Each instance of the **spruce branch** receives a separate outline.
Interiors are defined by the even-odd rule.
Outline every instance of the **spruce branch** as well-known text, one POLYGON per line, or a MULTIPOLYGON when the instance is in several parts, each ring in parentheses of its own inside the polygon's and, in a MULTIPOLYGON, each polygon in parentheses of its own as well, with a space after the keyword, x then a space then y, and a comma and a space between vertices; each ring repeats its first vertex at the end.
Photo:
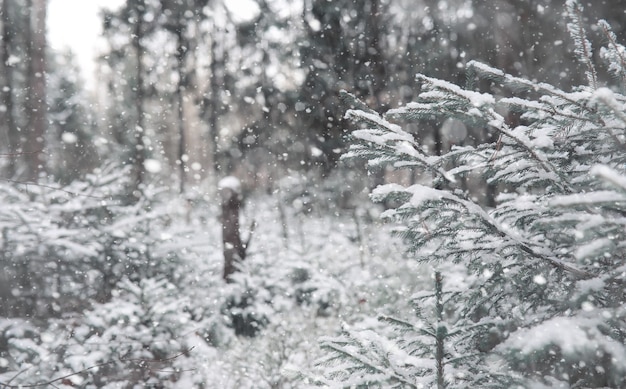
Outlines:
POLYGON ((369 106, 359 99, 353 94, 348 92, 345 90, 340 90, 339 94, 342 102, 352 110, 359 110, 371 114, 377 114, 377 112, 369 107, 369 106))
MULTIPOLYGON (((610 109, 611 113, 615 115, 622 123, 626 127, 626 119, 625 104, 618 102, 618 97, 614 92, 607 88, 599 88, 594 94, 594 98, 605 106, 610 109)), ((611 137, 615 144, 619 145, 622 150, 626 152, 626 137, 616 135, 612 128, 607 128, 607 131, 611 137)), ((624 133, 624 128, 619 129, 624 133)))
POLYGON ((483 78, 490 79, 498 83, 514 92, 524 92, 530 94, 542 94, 548 96, 554 96, 571 105, 578 108, 581 112, 585 112, 597 120, 602 120, 594 110, 587 106, 581 98, 580 93, 572 93, 566 92, 550 84, 543 82, 537 82, 511 75, 501 70, 492 67, 476 60, 468 61, 467 69, 483 78))
POLYGON ((526 241, 520 236, 505 228, 479 205, 471 201, 462 198, 448 191, 436 189, 426 186, 417 184, 407 188, 403 188, 399 186, 389 186, 381 188, 374 192, 374 195, 380 196, 391 191, 401 191, 412 195, 411 202, 413 207, 404 207, 405 210, 419 206, 420 204, 433 199, 440 203, 448 202, 459 206, 466 211, 468 215, 476 218, 484 227, 487 230, 503 239, 500 245, 510 245, 515 247, 534 258, 545 262, 557 268, 568 272, 578 277, 590 277, 592 274, 562 261, 552 254, 547 249, 542 251, 534 248, 532 243, 526 241))
MULTIPOLYGON (((536 161, 541 168, 553 178, 554 184, 560 187, 562 191, 572 192, 573 188, 567 182, 564 175, 550 161, 545 155, 538 150, 526 139, 524 139, 506 124, 505 120, 501 115, 496 112, 494 108, 496 101, 494 97, 490 95, 466 90, 460 87, 450 83, 421 75, 417 78, 422 81, 429 92, 443 92, 449 98, 454 98, 455 103, 459 103, 461 107, 465 107, 470 112, 476 112, 471 114, 474 117, 482 117, 487 125, 495 130, 502 135, 511 139, 536 161)), ((391 111, 396 114, 403 112, 401 109, 391 111)), ((431 96, 428 92, 424 92, 420 96, 431 96)), ((410 105, 405 109, 410 110, 410 105)))
POLYGON ((395 325, 398 325, 432 338, 436 338, 436 333, 433 331, 429 331, 421 327, 418 327, 407 321, 403 320, 393 317, 385 315, 379 316, 379 320, 385 321, 395 325))
POLYGON ((623 82, 626 82, 626 48, 617 42, 617 37, 606 20, 599 20, 598 25, 602 31, 609 47, 601 49, 601 54, 609 63, 609 71, 610 71, 623 82))
POLYGON ((626 192, 626 176, 622 175, 616 170, 608 166, 599 164, 593 166, 590 171, 591 175, 598 177, 618 188, 622 191, 626 192))
POLYGON ((576 0, 568 0, 566 4, 567 14, 570 20, 571 21, 567 24, 567 28, 574 43, 578 61, 584 65, 587 69, 585 73, 587 77, 589 85, 593 90, 597 89, 597 73, 594 65, 592 61, 592 51, 591 44, 587 38, 586 32, 583 26, 583 18, 582 14, 583 8, 581 4, 576 0))
POLYGON ((431 172, 440 179, 450 184, 455 182, 454 178, 439 166, 442 162, 440 158, 428 155, 422 151, 412 135, 402 130, 399 126, 388 121, 375 112, 368 112, 357 110, 348 110, 345 115, 345 119, 350 119, 358 123, 367 124, 367 128, 353 131, 352 136, 364 144, 352 144, 348 153, 343 155, 341 159, 368 158, 373 165, 373 161, 380 162, 390 162, 395 163, 396 167, 404 167, 419 166, 431 172))
POLYGON ((499 100, 500 103, 505 105, 520 112, 534 112, 538 111, 550 115, 554 121, 557 121, 559 117, 570 119, 576 121, 595 123, 598 121, 596 117, 589 117, 582 115, 576 115, 569 109, 562 109, 553 103, 547 103, 543 101, 540 102, 527 100, 516 97, 510 98, 503 98, 499 100))
POLYGON ((552 164, 548 158, 525 139, 524 139, 513 131, 504 121, 502 117, 492 109, 491 108, 487 114, 493 119, 489 121, 490 127, 494 129, 502 135, 514 140, 518 146, 519 146, 541 166, 546 173, 548 173, 553 180, 553 184, 560 188, 562 191, 573 192, 574 190, 572 186, 566 180, 563 173, 552 164))
POLYGON ((384 367, 378 366, 375 362, 368 359, 361 355, 352 352, 347 348, 339 346, 334 343, 327 342, 322 344, 321 347, 331 350, 350 359, 358 362, 362 366, 368 368, 381 374, 385 377, 405 384, 412 388, 416 388, 416 385, 402 376, 397 374, 392 370, 384 367))

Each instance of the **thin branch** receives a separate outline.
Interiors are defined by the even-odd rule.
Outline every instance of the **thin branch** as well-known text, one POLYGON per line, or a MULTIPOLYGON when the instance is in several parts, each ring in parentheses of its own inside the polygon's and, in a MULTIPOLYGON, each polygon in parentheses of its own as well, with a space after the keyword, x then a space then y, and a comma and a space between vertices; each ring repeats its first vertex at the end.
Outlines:
POLYGON ((622 81, 626 81, 626 59, 619 48, 622 46, 617 43, 615 34, 613 32, 610 26, 605 20, 600 20, 599 24, 612 49, 613 54, 618 57, 619 61, 621 65, 621 69, 616 71, 616 75, 621 77, 622 81))
POLYGON ((571 104, 593 115, 598 114, 593 110, 591 109, 576 98, 566 92, 556 88, 549 84, 542 82, 537 83, 523 78, 513 76, 493 68, 480 62, 472 60, 468 63, 467 68, 485 75, 513 89, 521 89, 530 92, 542 93, 548 95, 552 95, 558 97, 571 104))
MULTIPOLYGON (((31 366, 27 368, 20 371, 13 376, 7 383, 8 384, 9 384, 17 378, 18 376, 27 371, 31 368, 33 367, 31 366)), ((2 385, 1 382, 0 385, 2 385)))
POLYGON ((193 346, 188 349, 181 352, 173 356, 161 359, 140 359, 142 358, 135 359, 128 359, 122 358, 118 359, 122 362, 149 363, 158 363, 167 362, 178 358, 188 353, 196 347, 194 346, 193 346))
POLYGON ((251 224, 249 228, 248 238, 246 240, 243 247, 244 247, 246 253, 247 253, 250 246, 251 241, 255 231, 257 224, 255 220, 252 220, 251 224))
POLYGON ((16 377, 28 369, 23 370, 6 383, 0 382, 0 389, 36 388, 38 387, 53 386, 57 382, 62 381, 71 377, 82 374, 90 370, 120 362, 161 363, 171 361, 190 352, 196 346, 193 346, 173 356, 160 359, 122 359, 109 361, 97 364, 78 371, 44 382, 35 384, 22 384, 14 385, 10 384, 16 377))
POLYGON ((412 382, 408 381, 406 378, 399 375, 394 372, 384 368, 385 367, 376 366, 375 363, 371 362, 365 358, 365 356, 354 354, 348 351, 343 348, 332 343, 326 343, 321 346, 332 350, 340 354, 359 362, 363 365, 368 367, 389 377, 389 379, 396 380, 399 382, 409 385, 409 386, 414 388, 417 386, 412 382))
POLYGON ((30 185, 44 188, 65 193, 77 197, 83 197, 92 198, 96 199, 101 200, 109 199, 109 197, 98 196, 78 193, 66 190, 59 187, 52 186, 34 182, 26 181, 21 181, 13 180, 5 178, 0 178, 1 181, 3 181, 18 185, 22 185, 26 186, 30 185))
POLYGON ((18 156, 36 154, 43 153, 44 149, 41 149, 39 150, 27 152, 4 153, 0 153, 0 158, 13 158, 18 156))
POLYGON ((46 382, 35 384, 24 384, 12 385, 8 383, 6 384, 0 382, 0 388, 9 388, 13 389, 24 388, 32 388, 48 386, 52 385, 56 382, 58 382, 77 375, 87 372, 87 371, 101 367, 115 363, 117 361, 109 361, 103 363, 97 364, 76 372, 71 373, 61 377, 56 378, 52 380, 46 382))
POLYGON ((162 369, 156 370, 151 370, 149 371, 160 373, 175 374, 185 372, 197 371, 197 369, 193 368, 191 368, 189 369, 168 370, 160 370, 162 369))
POLYGON ((589 85, 593 90, 597 90, 597 78, 596 71, 592 62, 592 54, 590 44, 587 38, 586 32, 583 26, 582 6, 576 1, 572 1, 567 2, 568 14, 572 22, 568 25, 568 29, 578 51, 579 56, 578 60, 587 67, 586 75, 588 79, 589 85))

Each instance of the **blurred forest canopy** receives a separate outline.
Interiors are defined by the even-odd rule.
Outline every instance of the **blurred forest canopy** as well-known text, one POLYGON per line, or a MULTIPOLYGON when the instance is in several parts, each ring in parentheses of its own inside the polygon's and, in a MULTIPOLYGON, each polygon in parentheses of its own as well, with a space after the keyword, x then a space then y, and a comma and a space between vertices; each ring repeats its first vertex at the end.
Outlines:
MULTIPOLYGON (((475 59, 512 74, 548 82, 563 88, 579 84, 585 73, 573 57, 563 18, 564 1, 376 0, 305 0, 299 1, 249 0, 252 18, 244 19, 223 0, 128 0, 120 10, 104 12, 102 23, 107 44, 98 65, 96 91, 86 92, 71 53, 56 53, 44 47, 45 0, 7 0, 2 2, 2 99, 0 143, 2 177, 6 179, 37 181, 39 176, 66 184, 108 161, 133 166, 134 182, 129 190, 138 194, 145 182, 176 188, 214 186, 218 176, 237 175, 248 189, 273 189, 277 180, 293 171, 313 172, 322 179, 337 167, 338 156, 345 150, 345 137, 350 126, 341 118, 347 106, 339 100, 339 90, 346 89, 379 111, 405 104, 419 91, 415 77, 417 73, 465 84, 465 63, 475 59), (35 55, 46 50, 45 77, 42 72, 44 61, 35 55)), ((413 131, 438 153, 452 144, 475 143, 474 135, 457 137, 449 127, 435 121, 413 131)), ((584 18, 607 20, 620 39, 626 29, 626 16, 608 0, 590 4, 584 18)), ((592 30, 590 40, 599 41, 602 35, 592 30)))
MULTIPOLYGON (((349 135, 360 123, 345 118, 346 111, 393 134, 399 124, 420 153, 444 162, 438 169, 457 168, 460 148, 482 150, 484 159, 510 165, 501 153, 502 136, 488 120, 463 123, 447 114, 460 112, 452 95, 467 84, 472 96, 489 95, 502 128, 522 129, 525 117, 494 102, 508 99, 517 103, 515 86, 537 86, 528 95, 564 90, 591 101, 580 85, 596 90, 614 81, 614 69, 586 67, 603 55, 593 50, 585 63, 574 54, 587 45, 569 38, 564 0, 249 0, 250 16, 244 18, 224 0, 127 0, 121 8, 102 12, 103 43, 93 90, 86 90, 72 53, 52 51, 46 44, 46 0, 0 0, 0 374, 0 387, 53 384, 81 387, 127 387, 140 383, 153 387, 299 387, 321 381, 308 370, 321 355, 313 345, 320 336, 349 330, 376 329, 357 342, 389 346, 393 332, 373 318, 378 315, 421 314, 410 302, 417 291, 432 289, 430 268, 416 265, 415 257, 388 234, 390 228, 376 222, 381 210, 363 199, 380 183, 433 185, 432 194, 453 188, 437 175, 409 169, 399 172, 385 166, 395 158, 372 153, 368 173, 362 160, 339 160, 348 149, 349 135), (246 231, 245 261, 224 283, 218 183, 236 176, 246 196, 240 226, 259 225, 246 231), (427 99, 433 111, 412 113, 410 101, 427 99), (378 114, 407 109, 390 124, 378 114), (429 92, 443 88, 442 112, 429 92), (489 73, 481 78, 467 71, 489 73)), ((479 282, 499 263, 497 256, 465 268, 454 263, 435 279, 435 303, 441 319, 465 304, 483 318, 482 305, 469 306, 462 292, 444 304, 443 296, 454 282, 472 291, 472 300, 485 299, 479 282)), ((623 60, 623 48, 613 41, 626 41, 626 11, 608 1, 588 1, 579 18, 594 49, 613 44, 614 61, 623 60), (596 21, 604 18, 617 37, 606 43, 607 34, 596 21)), ((516 183, 467 174, 451 196, 463 195, 481 217, 496 208, 497 191, 515 193, 516 183)), ((519 300, 507 297, 505 303, 535 302, 521 297, 566 278, 558 266, 528 290, 534 264, 525 262, 524 252, 512 250, 522 263, 519 300)), ((444 220, 436 207, 425 207, 444 233, 463 223, 454 204, 444 220)), ((561 318, 573 312, 565 303, 558 305, 549 296, 535 305, 561 318)), ((388 215, 412 194, 393 197, 383 189, 377 193, 388 215)), ((405 231, 415 246, 431 236, 425 223, 416 223, 405 231)), ((566 365, 563 371, 594 375, 595 382, 609 382, 595 366, 566 365)), ((521 107, 544 119, 551 108, 542 96, 521 107)), ((576 246, 568 240, 576 225, 568 224, 551 249, 573 250, 576 246)), ((543 374, 543 360, 518 361, 517 371, 543 374)), ((617 206, 600 198, 608 216, 623 215, 623 201, 617 206)), ((581 118, 564 109, 556 119, 591 122, 602 115, 581 118)), ((337 364, 327 379, 351 380, 337 364)), ((619 123, 624 113, 611 107, 602 113, 619 123)), ((342 351, 346 338, 326 340, 326 345, 342 351)), ((525 213, 528 202, 523 198, 511 209, 525 213)), ((486 341, 486 354, 506 335, 486 341)), ((450 251, 437 251, 443 264, 453 256, 450 251)), ((619 275, 623 253, 610 264, 619 275)), ((528 316, 529 328, 546 318, 528 316)), ((549 379, 570 379, 554 369, 549 379)), ((564 282, 558 292, 577 292, 564 282)), ((474 328, 472 317, 463 317, 466 328, 474 328)), ((574 209, 584 220, 590 208, 574 209)), ((436 336, 442 359, 444 336, 436 336)), ((542 232, 528 239, 533 244, 542 239, 542 232)), ((489 291, 494 297, 507 279, 489 291)), ((619 173, 603 172, 620 183, 619 173)), ((529 186, 529 192, 554 189, 529 186)), ((592 244, 599 233, 590 226, 592 244)), ((398 155, 408 149, 399 141, 398 155)), ((558 359, 549 349, 545 359, 558 359)), ((459 249, 476 254, 461 242, 459 249)), ((585 154, 602 162, 603 155, 585 154)), ((463 343, 472 354, 475 344, 463 343)), ((605 366, 619 365, 614 357, 605 366)), ((585 181, 575 189, 588 190, 585 181)), ((470 224, 458 231, 476 230, 470 224)))

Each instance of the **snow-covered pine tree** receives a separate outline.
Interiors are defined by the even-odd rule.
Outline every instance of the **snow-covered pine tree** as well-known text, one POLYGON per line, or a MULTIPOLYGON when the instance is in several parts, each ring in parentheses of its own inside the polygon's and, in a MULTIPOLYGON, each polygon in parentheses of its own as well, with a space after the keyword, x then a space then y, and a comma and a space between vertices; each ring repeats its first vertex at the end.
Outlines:
POLYGON ((381 314, 379 321, 385 326, 382 333, 372 329, 357 331, 345 331, 341 336, 321 338, 321 347, 327 351, 326 355, 318 360, 317 364, 324 367, 324 377, 317 377, 317 383, 332 386, 340 382, 344 387, 369 387, 460 388, 489 387, 493 388, 512 387, 516 383, 513 375, 500 373, 495 368, 503 365, 492 362, 493 366, 487 370, 481 360, 485 356, 474 349, 478 339, 486 338, 495 321, 488 317, 476 321, 464 315, 462 309, 458 309, 464 301, 464 290, 460 288, 454 291, 445 290, 442 273, 437 270, 434 275, 434 291, 424 291, 415 294, 412 299, 415 318, 409 320, 381 314))
MULTIPOLYGON (((417 261, 437 263, 445 277, 449 268, 460 265, 468 271, 459 318, 477 323, 490 321, 490 332, 479 332, 464 352, 477 354, 470 362, 480 370, 523 376, 522 387, 626 387, 626 133, 626 98, 625 94, 626 53, 605 21, 599 22, 608 44, 599 53, 616 82, 602 88, 582 21, 582 8, 576 1, 568 1, 569 30, 589 83, 566 92, 555 86, 510 75, 479 62, 468 63, 468 80, 488 80, 512 97, 477 92, 470 81, 466 88, 418 74, 422 89, 416 101, 381 115, 367 109, 349 110, 345 116, 362 126, 353 133, 355 140, 346 158, 367 158, 370 165, 389 164, 396 168, 412 169, 432 177, 428 185, 418 184, 407 186, 388 184, 373 190, 372 199, 400 205, 386 211, 383 217, 400 223, 399 233, 405 238, 417 261), (454 147, 442 156, 431 155, 394 121, 407 120, 436 120, 455 118, 476 129, 498 133, 498 142, 454 147), (467 190, 465 178, 479 176, 499 189, 494 208, 482 204, 472 190, 467 190), (503 112, 519 111, 519 124, 509 122, 503 112), (493 361, 506 360, 508 369, 494 369, 493 361)), ((398 387, 421 387, 421 366, 408 357, 425 355, 407 342, 396 342, 398 348, 386 348, 386 360, 405 360, 403 365, 388 365, 388 370, 369 375, 369 384, 393 382, 398 373, 407 379, 398 387)), ((376 353, 376 347, 363 347, 353 339, 363 334, 350 333, 340 361, 346 365, 362 364, 376 353)), ((334 368, 325 368, 324 380, 344 385, 360 384, 364 370, 352 369, 350 374, 337 374, 334 368)), ((486 387, 495 382, 466 384, 449 375, 444 387, 486 387)), ((407 337, 392 331, 392 337, 407 337)), ((407 322, 419 322, 409 316, 407 322)), ((389 338, 384 331, 377 335, 389 338)))

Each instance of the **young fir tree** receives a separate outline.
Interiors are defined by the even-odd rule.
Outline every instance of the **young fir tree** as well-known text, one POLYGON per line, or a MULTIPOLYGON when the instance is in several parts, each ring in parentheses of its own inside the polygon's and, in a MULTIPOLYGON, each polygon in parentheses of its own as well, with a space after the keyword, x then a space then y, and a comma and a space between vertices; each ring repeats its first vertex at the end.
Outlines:
POLYGON ((347 331, 339 337, 322 338, 321 346, 329 352, 317 362, 325 368, 325 376, 318 379, 318 383, 333 386, 339 382, 345 387, 364 387, 425 388, 429 387, 450 388, 489 387, 493 388, 512 387, 515 382, 514 376, 496 371, 502 364, 491 361, 492 365, 488 370, 482 360, 488 355, 482 355, 475 347, 481 337, 487 339, 490 330, 496 321, 488 317, 478 321, 468 316, 459 307, 464 300, 466 291, 461 288, 451 291, 449 282, 444 286, 442 272, 436 271, 434 275, 435 291, 424 291, 413 296, 413 305, 417 320, 407 320, 381 314, 379 319, 386 327, 381 334, 373 330, 359 331, 347 331))
POLYGON ((467 285, 454 315, 469 329, 474 324, 489 323, 488 331, 478 330, 465 342, 444 343, 444 354, 453 352, 474 357, 456 360, 444 372, 444 383, 432 373, 430 382, 424 382, 424 355, 430 355, 430 371, 434 370, 437 352, 432 345, 407 342, 421 333, 417 320, 405 317, 413 335, 398 332, 369 334, 364 344, 364 333, 349 332, 344 338, 325 341, 345 368, 326 367, 323 381, 346 386, 396 383, 396 387, 512 387, 497 382, 501 378, 521 379, 521 387, 624 387, 626 383, 626 190, 626 50, 616 39, 606 21, 599 24, 607 43, 599 55, 616 81, 609 87, 600 87, 591 48, 581 21, 582 8, 576 1, 567 1, 568 29, 574 41, 575 54, 584 68, 589 83, 568 92, 548 84, 515 77, 481 63, 468 63, 468 80, 484 79, 509 92, 510 98, 476 91, 470 81, 466 88, 418 74, 422 90, 415 102, 381 115, 367 109, 348 110, 346 116, 362 126, 352 134, 356 140, 347 156, 367 158, 370 165, 389 164, 396 168, 409 168, 433 177, 429 185, 383 185, 372 193, 373 200, 399 205, 384 212, 384 217, 401 223, 400 232, 419 261, 437 263, 445 275, 452 264, 459 264, 467 270, 467 285), (456 147, 441 156, 430 155, 392 120, 433 120, 452 118, 500 135, 495 143, 456 147), (500 190, 494 207, 485 206, 466 188, 465 178, 478 175, 500 190), (518 111, 520 124, 511 124, 502 112, 518 111), (378 369, 369 362, 384 354, 385 369, 378 369), (482 371, 482 382, 464 380, 473 371, 482 371), (501 360, 507 363, 506 369, 493 363, 501 360))

